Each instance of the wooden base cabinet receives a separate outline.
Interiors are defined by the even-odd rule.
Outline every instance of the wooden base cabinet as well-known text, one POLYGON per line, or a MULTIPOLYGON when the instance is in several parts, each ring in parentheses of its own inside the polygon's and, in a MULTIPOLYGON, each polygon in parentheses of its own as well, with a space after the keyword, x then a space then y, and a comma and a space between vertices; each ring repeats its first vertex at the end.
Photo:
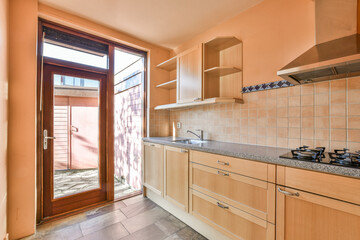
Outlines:
POLYGON ((360 207, 359 203, 360 191, 360 180, 351 178, 304 170, 287 167, 277 166, 277 185, 276 226, 276 240, 283 240, 360 240, 360 207))
POLYGON ((188 150, 174 147, 164 146, 164 156, 165 164, 164 168, 165 170, 165 174, 164 181, 165 179, 164 198, 174 204, 183 210, 187 212, 188 210, 188 175, 188 167, 189 155, 188 150))
POLYGON ((257 240, 275 240, 275 225, 268 222, 253 215, 236 208, 216 199, 195 190, 190 190, 190 213, 199 219, 226 235, 232 239, 257 240))
POLYGON ((147 188, 151 189, 152 191, 161 196, 163 196, 164 170, 164 156, 163 152, 164 146, 159 144, 144 142, 143 145, 144 162, 143 164, 144 172, 143 177, 144 175, 144 181, 143 185, 147 188))
POLYGON ((283 187, 278 187, 277 198, 277 204, 276 239, 279 240, 351 240, 360 240, 360 206, 353 204, 325 197, 310 193, 283 187))

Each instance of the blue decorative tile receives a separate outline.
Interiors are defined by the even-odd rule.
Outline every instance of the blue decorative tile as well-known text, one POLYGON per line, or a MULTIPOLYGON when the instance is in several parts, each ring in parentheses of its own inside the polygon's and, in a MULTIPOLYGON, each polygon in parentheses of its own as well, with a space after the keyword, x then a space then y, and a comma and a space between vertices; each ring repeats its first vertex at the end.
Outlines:
POLYGON ((273 82, 256 85, 253 86, 243 87, 242 92, 245 93, 260 91, 273 89, 294 86, 293 84, 285 80, 280 80, 282 81, 275 81, 273 82))

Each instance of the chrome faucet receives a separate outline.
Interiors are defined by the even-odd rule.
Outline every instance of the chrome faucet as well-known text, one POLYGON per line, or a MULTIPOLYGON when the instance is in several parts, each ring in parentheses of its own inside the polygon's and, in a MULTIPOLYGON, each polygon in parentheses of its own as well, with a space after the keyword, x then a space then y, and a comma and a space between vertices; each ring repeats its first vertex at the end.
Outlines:
POLYGON ((204 131, 199 129, 194 130, 197 131, 201 132, 200 133, 199 135, 193 132, 194 131, 187 130, 187 133, 190 133, 194 135, 199 138, 199 140, 203 141, 204 139, 204 131))

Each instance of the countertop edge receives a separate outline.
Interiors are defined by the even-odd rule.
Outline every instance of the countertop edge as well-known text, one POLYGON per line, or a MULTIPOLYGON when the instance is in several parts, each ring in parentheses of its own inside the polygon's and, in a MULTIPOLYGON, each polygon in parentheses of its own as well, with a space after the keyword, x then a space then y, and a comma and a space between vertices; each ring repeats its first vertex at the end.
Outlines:
MULTIPOLYGON (((278 157, 273 157, 261 155, 250 154, 238 152, 232 152, 228 151, 209 148, 193 145, 177 143, 170 141, 169 138, 164 137, 162 140, 160 137, 154 138, 143 138, 143 142, 148 142, 177 147, 209 153, 222 155, 231 157, 240 158, 278 165, 297 168, 331 174, 348 177, 356 178, 360 178, 360 169, 351 168, 331 165, 324 164, 291 159, 287 159, 278 157)), ((250 147, 258 147, 260 146, 254 145, 247 145, 250 147)), ((222 144, 226 144, 226 142, 218 142, 222 144)), ((235 143, 227 143, 230 144, 237 144, 235 143)), ((240 144, 244 146, 247 144, 240 144)), ((217 142, 216 140, 211 142, 217 142)), ((274 150, 278 148, 274 148, 274 150)))

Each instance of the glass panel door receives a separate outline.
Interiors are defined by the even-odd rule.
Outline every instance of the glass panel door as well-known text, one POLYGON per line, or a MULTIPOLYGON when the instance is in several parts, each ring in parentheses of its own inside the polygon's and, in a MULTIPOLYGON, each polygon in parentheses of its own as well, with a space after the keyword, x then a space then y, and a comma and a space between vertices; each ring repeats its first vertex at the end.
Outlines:
POLYGON ((100 82, 97 80, 93 80, 57 74, 54 74, 53 78, 54 84, 54 114, 53 123, 55 140, 54 141, 54 151, 53 155, 54 163, 54 175, 53 179, 54 183, 54 198, 62 197, 90 190, 99 188, 99 96, 100 82))
POLYGON ((106 167, 105 158, 106 114, 106 75, 52 65, 44 64, 43 111, 43 181, 44 189, 43 194, 44 202, 43 217, 49 217, 106 200, 106 167))

